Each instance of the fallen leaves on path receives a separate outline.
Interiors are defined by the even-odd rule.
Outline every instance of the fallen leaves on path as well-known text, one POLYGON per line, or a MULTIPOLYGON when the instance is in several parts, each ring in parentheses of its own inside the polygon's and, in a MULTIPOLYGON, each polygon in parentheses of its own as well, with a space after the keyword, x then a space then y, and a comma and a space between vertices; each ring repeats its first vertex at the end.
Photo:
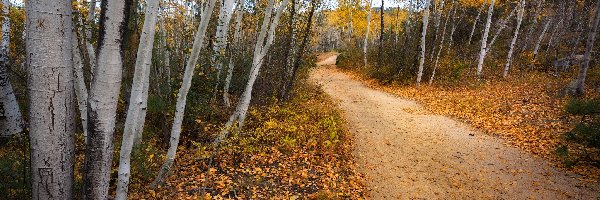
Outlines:
MULTIPOLYGON (((531 153, 535 156, 539 156, 553 161, 562 167, 560 163, 561 161, 554 153, 558 145, 563 144, 562 135, 572 129, 578 118, 564 112, 564 106, 569 99, 558 97, 559 91, 567 84, 569 80, 550 77, 546 74, 534 72, 530 73, 525 77, 517 77, 507 80, 489 80, 474 85, 447 87, 437 85, 416 87, 412 85, 384 85, 372 79, 366 78, 360 74, 346 70, 353 78, 361 80, 369 86, 395 94, 402 97, 418 101, 429 111, 436 114, 454 117, 461 120, 486 133, 499 136, 506 139, 509 144, 531 153)), ((592 181, 597 181, 600 174, 600 169, 589 163, 582 163, 568 170, 585 175, 592 181)), ((585 149, 582 145, 568 144, 575 147, 575 151, 598 151, 593 149, 585 149)))

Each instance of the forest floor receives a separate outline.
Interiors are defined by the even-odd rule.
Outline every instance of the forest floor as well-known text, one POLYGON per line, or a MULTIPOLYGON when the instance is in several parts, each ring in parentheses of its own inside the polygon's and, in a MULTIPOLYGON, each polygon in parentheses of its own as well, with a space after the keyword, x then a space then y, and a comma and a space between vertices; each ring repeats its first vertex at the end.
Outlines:
POLYGON ((395 95, 372 88, 335 68, 336 55, 329 54, 328 58, 318 63, 319 67, 311 72, 311 80, 321 84, 325 92, 334 98, 343 111, 349 128, 355 137, 356 147, 354 153, 360 168, 367 178, 368 195, 374 199, 523 199, 563 199, 567 198, 588 199, 600 198, 600 184, 583 181, 580 175, 557 168, 550 162, 510 145, 503 139, 485 134, 465 124, 444 116, 435 115, 414 101, 403 99, 395 95))

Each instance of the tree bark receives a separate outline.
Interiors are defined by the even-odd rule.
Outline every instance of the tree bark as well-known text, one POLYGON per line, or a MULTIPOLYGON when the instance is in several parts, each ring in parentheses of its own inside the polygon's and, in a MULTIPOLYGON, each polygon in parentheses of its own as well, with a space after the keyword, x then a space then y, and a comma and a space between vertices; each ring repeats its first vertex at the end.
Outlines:
POLYGON ((303 37, 302 43, 300 46, 298 55, 292 68, 291 76, 287 79, 287 86, 285 92, 283 96, 283 101, 287 101, 288 100, 290 96, 290 92, 293 88, 293 87, 297 72, 300 66, 300 60, 301 62, 303 56, 310 37, 312 34, 312 25, 314 13, 317 6, 315 0, 313 0, 311 9, 309 13, 307 24, 307 25, 304 31, 305 35, 303 37))
POLYGON ((217 69, 216 82, 215 86, 213 90, 214 94, 213 96, 216 97, 218 92, 218 88, 221 81, 221 74, 223 69, 225 56, 225 51, 227 47, 227 43, 228 33, 229 26, 233 12, 234 7, 233 6, 234 0, 223 0, 219 13, 216 31, 215 36, 216 40, 213 46, 213 53, 211 57, 211 61, 215 68, 217 69))
POLYGON ((152 51, 154 44, 155 27, 159 4, 159 0, 147 0, 144 22, 140 39, 140 43, 137 54, 133 80, 128 110, 123 132, 118 172, 118 179, 116 191, 116 200, 127 199, 131 164, 130 162, 132 149, 135 142, 139 145, 143 131, 143 126, 145 122, 145 116, 142 112, 146 111, 147 103, 150 66, 152 63, 152 51))
POLYGON ((580 96, 585 93, 585 81, 587 73, 589 66, 591 54, 595 40, 598 31, 598 27, 600 23, 600 0, 597 0, 595 8, 595 16, 593 21, 590 25, 588 36, 586 44, 586 51, 585 51, 582 64, 580 66, 578 76, 576 82, 576 86, 575 95, 580 96))
POLYGON ((121 0, 102 0, 102 9, 100 19, 100 36, 98 41, 97 66, 94 70, 94 75, 90 91, 88 113, 88 142, 86 146, 84 173, 84 191, 85 199, 108 199, 108 194, 113 153, 113 137, 115 126, 117 102, 120 92, 122 73, 121 41, 126 22, 125 16, 130 2, 121 0))
POLYGON ((250 104, 253 85, 257 78, 264 59, 274 39, 275 30, 277 27, 283 11, 287 6, 289 0, 283 0, 278 7, 275 16, 271 16, 274 8, 274 0, 269 0, 269 1, 259 34, 255 45, 252 66, 250 71, 249 80, 234 113, 230 117, 223 130, 212 143, 216 146, 225 139, 232 130, 231 130, 235 122, 237 122, 237 130, 241 129, 243 126, 247 111, 250 104))
MULTIPOLYGON (((79 38, 77 35, 77 29, 74 24, 72 35, 72 52, 73 56, 74 78, 74 87, 80 116, 83 132, 85 145, 87 143, 88 133, 87 127, 88 123, 87 117, 88 101, 88 93, 87 88, 84 77, 83 68, 83 63, 80 49, 79 48, 79 38)), ((84 40, 82 44, 86 44, 84 40)), ((82 16, 78 16, 79 18, 82 16)))
POLYGON ((534 47, 533 53, 533 57, 534 63, 536 59, 539 51, 540 45, 547 31, 552 20, 553 19, 548 19, 548 20, 544 26, 544 27, 534 47))
POLYGON ((513 53, 518 37, 522 21, 525 10, 525 0, 520 0, 518 12, 517 17, 517 23, 515 29, 514 35, 512 39, 507 57, 507 61, 505 67, 503 71, 503 78, 506 78, 508 75, 512 61, 512 57, 513 53))
POLYGON ((372 0, 370 0, 370 3, 365 7, 367 14, 366 18, 367 22, 366 30, 365 35, 363 47, 364 63, 364 67, 367 67, 367 54, 368 44, 368 40, 370 29, 371 14, 371 10, 372 0))
POLYGON ((487 21, 485 26, 484 33, 482 38, 481 51, 480 49, 479 59, 477 67, 477 75, 478 79, 481 79, 482 77, 483 62, 486 54, 487 52, 487 41, 493 13, 494 5, 494 1, 496 0, 491 0, 490 5, 488 11, 487 21))
POLYGON ((485 7, 487 0, 485 0, 482 4, 474 21, 469 37, 467 44, 471 45, 472 38, 476 29, 476 26, 480 18, 481 14, 481 13, 485 7))
POLYGON ((96 50, 92 44, 91 42, 92 36, 92 27, 95 23, 96 5, 97 0, 90 0, 88 11, 87 25, 86 28, 86 37, 85 41, 86 49, 88 55, 90 71, 91 76, 93 77, 94 70, 96 63, 96 50))
POLYGON ((429 12, 429 6, 430 2, 431 1, 427 0, 424 8, 423 25, 421 36, 421 40, 420 44, 421 48, 421 52, 416 83, 417 81, 417 86, 420 86, 420 84, 422 77, 424 65, 425 58, 426 38, 428 22, 430 13, 429 12))
POLYGON ((227 75, 225 82, 223 96, 224 102, 227 107, 230 107, 231 105, 229 94, 230 85, 233 74, 233 71, 235 66, 234 61, 234 55, 238 54, 233 52, 240 50, 241 50, 240 46, 241 32, 242 19, 243 19, 244 12, 242 8, 242 1, 240 1, 236 12, 237 12, 235 23, 236 23, 233 41, 232 46, 230 53, 229 63, 227 75))
MULTIPOLYGON (((429 80, 429 85, 431 85, 432 84, 438 67, 439 61, 440 56, 443 49, 443 45, 445 40, 445 35, 448 22, 448 21, 451 17, 452 16, 447 16, 444 23, 442 30, 442 34, 438 52, 434 63, 434 68, 432 72, 432 74, 429 80)), ((453 9, 454 11, 455 13, 455 9, 453 9)), ((453 3, 454 5, 454 2, 453 3)))
POLYGON ((30 142, 32 199, 73 199, 74 145, 74 109, 72 47, 72 36, 71 1, 35 0, 29 0, 26 5, 27 31, 26 48, 28 64, 28 77, 27 82, 29 100, 30 132, 29 131, 30 142))
POLYGON ((7 0, 2 0, 2 16, 4 17, 2 25, 2 36, 0 44, 0 117, 0 136, 10 136, 19 133, 23 130, 23 124, 21 112, 8 75, 9 61, 8 54, 9 56, 10 38, 10 21, 9 16, 10 2, 7 0))
POLYGON ((206 31, 216 3, 216 0, 210 0, 207 5, 203 8, 202 13, 201 20, 198 26, 198 29, 195 36, 191 54, 190 55, 186 64, 184 73, 183 82, 179 90, 177 98, 175 116, 171 131, 171 135, 167 157, 160 170, 156 178, 151 185, 151 187, 155 187, 162 183, 167 174, 170 170, 175 158, 179 141, 181 130, 186 104, 187 95, 191 86, 192 79, 199 55, 200 51, 205 45, 205 39, 206 31))

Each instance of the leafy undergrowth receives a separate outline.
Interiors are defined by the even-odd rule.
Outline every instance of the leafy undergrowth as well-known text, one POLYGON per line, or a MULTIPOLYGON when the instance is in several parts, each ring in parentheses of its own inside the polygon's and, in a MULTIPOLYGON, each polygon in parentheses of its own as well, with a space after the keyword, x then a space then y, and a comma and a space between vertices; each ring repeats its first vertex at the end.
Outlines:
MULTIPOLYGON (((332 107, 333 103, 317 86, 301 81, 296 88, 295 94, 289 102, 283 104, 277 103, 270 105, 251 109, 243 132, 233 134, 223 145, 214 158, 213 165, 209 164, 211 151, 205 149, 205 142, 192 142, 191 147, 181 147, 174 167, 164 186, 153 190, 141 185, 133 185, 130 189, 130 197, 136 199, 197 199, 201 198, 272 199, 306 198, 319 199, 364 199, 364 177, 357 172, 352 156, 352 140, 339 112, 332 107)), ((211 131, 215 136, 217 131, 211 131)))
MULTIPOLYGON (((560 146, 568 146, 574 157, 589 157, 585 159, 579 159, 578 163, 567 168, 572 171, 584 175, 590 181, 597 182, 600 175, 600 167, 596 161, 600 160, 598 150, 564 140, 564 134, 568 132, 579 122, 579 118, 566 113, 564 107, 570 98, 559 98, 559 91, 569 83, 568 77, 574 77, 568 75, 558 78, 539 72, 528 72, 523 76, 515 76, 505 80, 498 78, 491 78, 478 84, 476 80, 466 81, 477 84, 438 84, 428 85, 424 83, 418 88, 413 85, 399 84, 383 84, 354 71, 344 70, 355 78, 363 81, 370 86, 419 102, 430 112, 459 119, 488 134, 499 136, 506 139, 508 144, 514 146, 531 153, 535 156, 542 157, 557 163, 561 167, 565 167, 563 158, 556 153, 560 146)), ((599 95, 595 91, 588 90, 590 96, 599 95)))

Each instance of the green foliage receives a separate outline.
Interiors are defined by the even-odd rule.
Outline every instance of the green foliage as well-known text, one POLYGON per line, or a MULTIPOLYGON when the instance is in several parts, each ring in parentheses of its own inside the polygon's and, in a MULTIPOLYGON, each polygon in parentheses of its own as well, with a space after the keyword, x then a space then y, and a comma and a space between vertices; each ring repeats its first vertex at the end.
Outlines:
MULTIPOLYGON (((564 134, 565 140, 574 142, 596 149, 600 149, 600 119, 598 116, 600 113, 600 99, 594 99, 588 100, 584 99, 574 99, 569 101, 565 107, 566 112, 573 115, 582 116, 581 121, 575 124, 575 127, 570 131, 564 134)), ((562 158, 566 166, 574 166, 581 158, 575 158, 569 154, 568 147, 564 146, 559 146, 556 151, 557 155, 562 158)), ((584 147, 584 157, 590 160, 594 159, 584 147)))
POLYGON ((27 137, 23 135, 19 135, 8 138, 0 138, 0 146, 3 147, 0 151, 0 180, 2 180, 0 184, 0 199, 30 199, 31 190, 30 179, 29 150, 29 145, 27 137))
POLYGON ((570 100, 565 107, 565 111, 568 113, 573 115, 584 116, 599 114, 600 114, 600 100, 593 100, 575 99, 570 100))

